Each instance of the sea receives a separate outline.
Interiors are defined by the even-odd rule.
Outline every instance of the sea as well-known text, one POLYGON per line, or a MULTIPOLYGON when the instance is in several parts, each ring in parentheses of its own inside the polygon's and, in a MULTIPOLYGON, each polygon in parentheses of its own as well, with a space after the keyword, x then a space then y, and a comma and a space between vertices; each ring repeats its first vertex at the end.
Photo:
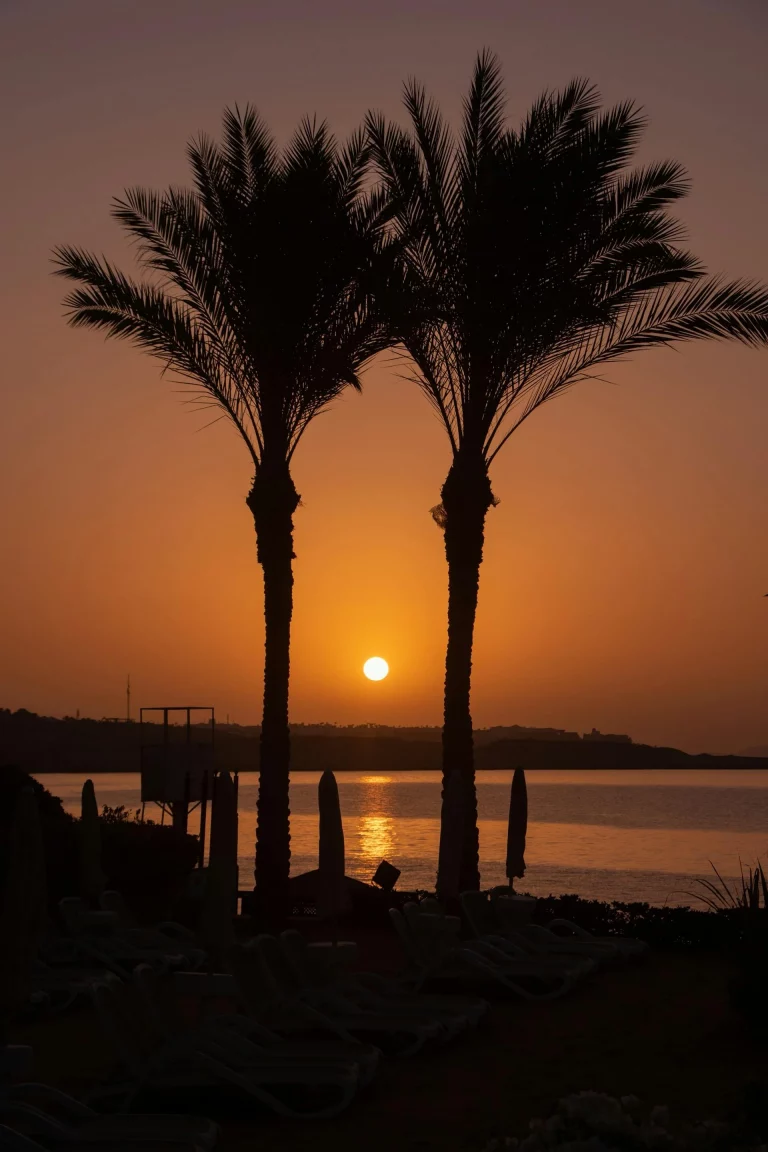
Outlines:
MULTIPOLYGON (((738 877, 741 869, 768 858, 768 770, 679 769, 606 771, 542 770, 527 772, 529 811, 525 878, 516 883, 517 890, 539 895, 572 893, 602 900, 644 901, 657 905, 700 904, 701 879, 714 879, 714 867, 726 881, 738 877)), ((438 772, 394 771, 383 774, 341 772, 337 775, 345 835, 347 874, 367 882, 384 858, 401 870, 399 889, 434 889, 439 832, 441 781, 438 772)), ((482 885, 503 884, 511 772, 483 770, 477 776, 482 885)), ((292 772, 290 789, 292 874, 317 867, 318 843, 317 789, 320 773, 292 772)), ((239 776, 239 860, 241 889, 252 885, 258 773, 244 772, 239 776)), ((93 776, 98 805, 123 806, 133 811, 141 808, 139 775, 120 773, 93 776)), ((72 812, 78 814, 83 774, 41 774, 36 778, 72 812)), ((145 818, 162 822, 164 814, 154 805, 146 805, 145 818)), ((196 813, 191 813, 190 831, 196 831, 196 813)))

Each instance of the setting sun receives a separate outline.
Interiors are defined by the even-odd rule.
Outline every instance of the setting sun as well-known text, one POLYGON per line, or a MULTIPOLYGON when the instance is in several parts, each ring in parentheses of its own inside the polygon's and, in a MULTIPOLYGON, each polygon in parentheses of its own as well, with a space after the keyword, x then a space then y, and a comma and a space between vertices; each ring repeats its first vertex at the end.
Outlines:
POLYGON ((389 667, 386 661, 380 657, 371 657, 364 663, 363 668, 364 674, 369 680, 378 681, 383 679, 388 675, 389 667))

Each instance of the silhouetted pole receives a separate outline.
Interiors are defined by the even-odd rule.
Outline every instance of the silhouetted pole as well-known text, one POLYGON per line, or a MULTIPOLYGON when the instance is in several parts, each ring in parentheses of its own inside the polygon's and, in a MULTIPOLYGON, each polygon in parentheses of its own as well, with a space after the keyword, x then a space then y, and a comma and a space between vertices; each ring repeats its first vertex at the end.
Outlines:
POLYGON ((184 796, 184 800, 171 803, 172 825, 177 834, 181 837, 187 835, 188 825, 189 793, 189 772, 185 773, 184 796))

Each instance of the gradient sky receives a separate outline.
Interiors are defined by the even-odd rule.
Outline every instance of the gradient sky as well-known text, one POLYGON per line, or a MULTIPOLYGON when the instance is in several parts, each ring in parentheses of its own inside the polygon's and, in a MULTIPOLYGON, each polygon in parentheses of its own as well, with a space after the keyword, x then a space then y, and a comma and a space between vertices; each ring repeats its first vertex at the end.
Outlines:
MULTIPOLYGON (((386 3, 295 0, 0 0, 0 86, 4 127, 0 210, 0 390, 0 706, 97 716, 122 714, 126 671, 132 674, 134 705, 201 701, 245 724, 259 719, 262 663, 261 582, 246 495, 250 482, 249 458, 233 432, 185 409, 152 360, 130 347, 67 328, 60 313, 64 285, 50 276, 49 249, 63 242, 95 248, 128 266, 128 248, 109 216, 110 198, 128 186, 187 181, 184 143, 200 129, 215 133, 225 104, 254 102, 282 141, 305 112, 327 117, 339 135, 351 132, 371 105, 399 118, 401 82, 418 75, 455 121, 478 48, 488 45, 503 59, 510 116, 517 121, 540 91, 583 74, 598 84, 607 101, 633 97, 652 119, 641 158, 675 158, 688 166, 695 190, 682 209, 694 251, 714 270, 767 279, 766 162, 768 9, 763 0, 648 0, 640 6, 599 0, 490 0, 386 3)), ((476 638, 473 709, 476 724, 513 723, 628 732, 638 740, 720 752, 768 742, 768 451, 768 353, 710 344, 653 353, 609 370, 610 383, 586 383, 536 414, 506 447, 491 476, 501 505, 490 513, 476 638)), ((447 441, 423 398, 382 362, 369 370, 363 397, 349 395, 311 429, 297 454, 296 579, 291 717, 297 721, 436 723, 440 721, 446 599, 442 537, 430 517, 448 464, 447 441), (377 685, 362 679, 361 662, 374 653, 390 660, 391 676, 377 685)))

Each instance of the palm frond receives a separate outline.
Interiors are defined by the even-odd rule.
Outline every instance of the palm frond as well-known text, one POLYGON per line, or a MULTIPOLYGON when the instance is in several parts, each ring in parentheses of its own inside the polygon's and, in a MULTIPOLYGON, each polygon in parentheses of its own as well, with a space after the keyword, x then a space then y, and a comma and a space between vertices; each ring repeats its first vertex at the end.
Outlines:
POLYGON ((492 156, 498 148, 503 127, 504 95, 500 63, 493 53, 486 49, 478 55, 468 96, 464 99, 463 114, 463 130, 458 162, 465 199, 477 194, 481 168, 488 155, 492 156))
POLYGON ((130 188, 114 205, 115 218, 137 246, 138 262, 151 278, 145 283, 131 279, 107 262, 73 247, 56 250, 57 272, 79 284, 65 302, 71 324, 99 328, 111 337, 130 338, 216 402, 236 425, 257 465, 265 449, 289 459, 310 420, 348 387, 360 388, 360 373, 371 358, 391 341, 391 327, 378 302, 402 276, 387 225, 388 202, 378 191, 366 189, 370 139, 361 129, 341 149, 325 124, 304 119, 282 155, 253 107, 225 111, 221 144, 201 136, 187 149, 195 185, 190 189, 171 188, 162 193, 130 188))
POLYGON ((229 179, 235 187, 239 188, 246 202, 256 196, 265 182, 274 176, 279 161, 275 142, 268 128, 251 105, 247 105, 242 113, 236 105, 234 109, 225 109, 223 117, 223 141, 219 154, 220 160, 226 167, 229 179))
POLYGON ((385 229, 398 240, 407 272, 407 293, 392 305, 393 329, 412 360, 412 374, 443 421, 454 453, 470 447, 490 462, 519 424, 541 405, 607 364, 642 349, 690 339, 735 339, 752 346, 768 343, 768 290, 759 284, 708 277, 697 258, 680 246, 684 231, 670 210, 690 187, 684 168, 670 160, 630 169, 646 121, 643 112, 629 101, 602 110, 598 92, 585 80, 574 80, 561 92, 544 92, 517 130, 504 127, 501 75, 496 59, 486 52, 479 57, 465 107, 463 136, 453 143, 436 108, 414 81, 405 90, 410 133, 372 114, 367 122, 372 157, 388 202, 385 229))

